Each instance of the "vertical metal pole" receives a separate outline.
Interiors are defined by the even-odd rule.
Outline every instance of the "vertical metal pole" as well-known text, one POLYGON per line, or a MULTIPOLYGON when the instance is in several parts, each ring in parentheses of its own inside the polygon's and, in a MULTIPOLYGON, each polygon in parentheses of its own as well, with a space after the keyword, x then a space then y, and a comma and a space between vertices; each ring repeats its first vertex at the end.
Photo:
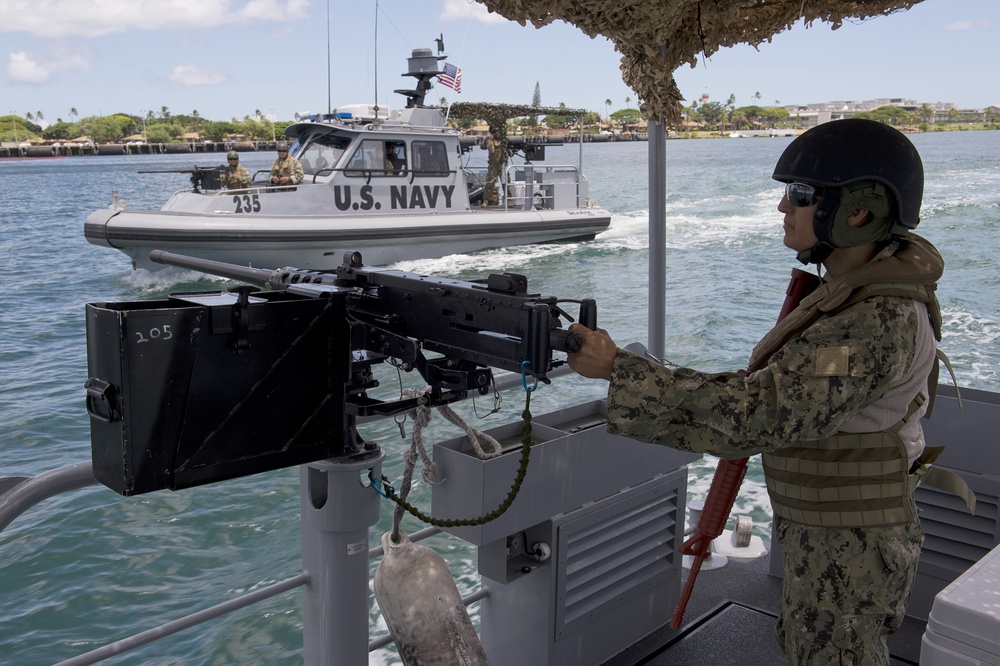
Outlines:
POLYGON ((666 261, 665 202, 666 126, 662 121, 650 120, 648 127, 648 206, 649 210, 648 323, 648 351, 657 358, 664 358, 665 334, 665 267, 666 261))
POLYGON ((380 475, 384 451, 380 451, 378 457, 361 462, 321 461, 300 467, 301 501, 302 564, 311 581, 303 589, 304 663, 308 666, 351 666, 368 663, 369 617, 369 550, 368 529, 379 520, 380 495, 361 481, 371 469, 376 477, 380 475))

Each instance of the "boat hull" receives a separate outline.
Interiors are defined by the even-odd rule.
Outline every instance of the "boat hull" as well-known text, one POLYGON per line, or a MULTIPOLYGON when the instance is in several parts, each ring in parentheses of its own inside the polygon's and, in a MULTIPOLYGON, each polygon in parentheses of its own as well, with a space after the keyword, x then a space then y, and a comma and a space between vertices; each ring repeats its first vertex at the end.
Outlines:
POLYGON ((264 269, 291 266, 314 270, 330 270, 341 264, 345 252, 361 252, 367 265, 384 265, 405 260, 429 258, 507 246, 590 239, 608 228, 611 214, 600 208, 565 210, 536 210, 522 211, 477 209, 441 214, 354 217, 348 216, 260 216, 238 218, 167 211, 100 210, 89 215, 85 223, 85 236, 91 244, 118 249, 130 257, 134 267, 154 271, 164 267, 149 260, 149 251, 156 249, 264 269))

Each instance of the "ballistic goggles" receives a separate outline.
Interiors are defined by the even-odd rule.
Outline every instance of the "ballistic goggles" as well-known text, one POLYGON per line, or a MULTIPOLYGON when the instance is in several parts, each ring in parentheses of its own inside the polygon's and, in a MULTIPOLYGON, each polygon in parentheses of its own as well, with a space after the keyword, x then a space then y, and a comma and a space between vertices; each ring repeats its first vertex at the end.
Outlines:
POLYGON ((792 206, 798 208, 811 206, 816 204, 823 193, 823 188, 800 182, 792 182, 786 183, 785 190, 785 195, 792 206))

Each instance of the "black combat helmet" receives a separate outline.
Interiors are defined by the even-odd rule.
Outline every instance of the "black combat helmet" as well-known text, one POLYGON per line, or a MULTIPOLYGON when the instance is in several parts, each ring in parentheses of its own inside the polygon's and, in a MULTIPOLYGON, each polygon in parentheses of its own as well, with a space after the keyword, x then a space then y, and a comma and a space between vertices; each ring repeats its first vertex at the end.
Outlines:
MULTIPOLYGON (((873 181, 883 183, 891 195, 894 214, 889 232, 895 236, 903 236, 918 225, 924 178, 922 163, 916 148, 904 134, 880 122, 862 119, 845 119, 822 124, 810 129, 795 139, 784 151, 777 162, 772 177, 781 182, 799 181, 836 190, 846 185, 862 181, 873 181)), ((813 224, 833 224, 833 215, 827 215, 813 224)), ((816 231, 819 238, 829 238, 829 228, 816 231)))

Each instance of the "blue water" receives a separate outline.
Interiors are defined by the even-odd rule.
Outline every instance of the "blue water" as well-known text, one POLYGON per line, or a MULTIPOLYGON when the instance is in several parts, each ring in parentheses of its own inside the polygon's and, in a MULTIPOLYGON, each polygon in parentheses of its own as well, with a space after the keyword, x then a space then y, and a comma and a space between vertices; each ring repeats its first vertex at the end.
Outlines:
MULTIPOLYGON (((0 537, 0 664, 50 664, 300 572, 297 470, 285 470, 205 487, 123 499, 100 485, 48 500, 16 520, 0 537)), ((218 156, 104 156, 0 164, 0 249, 5 274, 0 309, 0 476, 28 476, 89 458, 89 426, 82 386, 86 378, 84 303, 157 298, 169 292, 222 287, 223 282, 172 269, 162 273, 131 272, 126 256, 85 243, 81 226, 88 212, 107 206, 115 189, 131 208, 157 207, 186 181, 181 174, 137 175, 139 169, 166 169, 219 163, 218 156)), ((788 139, 668 141, 666 356, 673 362, 709 371, 742 368, 753 345, 773 324, 794 259, 781 243, 780 191, 768 174, 788 139)), ((940 248, 948 266, 939 293, 946 323, 942 348, 949 354, 962 385, 1000 391, 1000 132, 955 132, 912 136, 925 161, 927 183, 920 231, 940 248)), ((597 298, 600 323, 621 344, 646 339, 647 265, 646 143, 586 145, 583 159, 593 198, 612 212, 612 228, 593 242, 507 249, 398 264, 402 268, 469 280, 502 270, 524 273, 532 289, 559 296, 597 298)), ((301 664, 301 617, 297 590, 110 661, 122 664, 301 664)), ((534 414, 604 396, 605 384, 568 376, 538 390, 531 399, 534 414)), ((463 593, 478 587, 474 548, 440 536, 429 543, 444 553, 463 593)), ((767 533, 768 505, 757 466, 749 475, 736 511, 753 515, 758 534, 767 533)), ((387 449, 386 474, 399 479, 404 442, 393 423, 367 425, 364 433, 387 449)), ((505 393, 504 411, 484 422, 463 411, 481 429, 518 419, 524 401, 519 390, 505 393)), ((705 496, 714 460, 698 462, 690 490, 695 499, 705 496)), ((579 147, 547 148, 547 163, 576 163, 579 147)), ((268 167, 271 154, 243 154, 250 171, 268 167)), ((457 436, 449 425, 427 432, 428 441, 457 436)), ((372 663, 399 663, 390 648, 372 655, 372 663)), ((427 487, 417 485, 410 498, 428 507, 427 487)), ((389 507, 372 533, 373 545, 388 525, 389 507)), ((413 532, 420 526, 407 517, 403 528, 413 532)), ((372 623, 384 629, 373 603, 372 623)))

